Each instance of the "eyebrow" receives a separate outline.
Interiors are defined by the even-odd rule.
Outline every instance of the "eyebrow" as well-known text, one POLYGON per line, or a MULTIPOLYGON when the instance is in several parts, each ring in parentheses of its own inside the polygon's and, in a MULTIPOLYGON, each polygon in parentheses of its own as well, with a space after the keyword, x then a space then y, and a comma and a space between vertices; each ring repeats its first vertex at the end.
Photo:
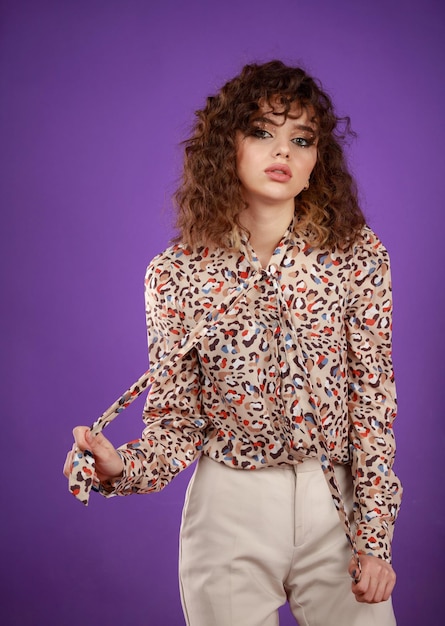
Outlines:
MULTIPOLYGON (((317 133, 317 129, 315 127, 297 123, 295 123, 293 127, 296 129, 308 132, 314 135, 318 134, 317 133)), ((276 123, 271 119, 265 116, 256 117, 252 119, 252 123, 258 123, 258 122, 267 124, 268 122, 274 126, 279 126, 281 125, 276 123)))

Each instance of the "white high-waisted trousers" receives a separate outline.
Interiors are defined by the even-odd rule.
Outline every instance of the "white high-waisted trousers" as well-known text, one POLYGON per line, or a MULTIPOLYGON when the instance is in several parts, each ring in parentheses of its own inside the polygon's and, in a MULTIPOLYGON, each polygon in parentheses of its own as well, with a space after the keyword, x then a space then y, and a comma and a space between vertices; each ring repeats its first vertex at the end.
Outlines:
MULTIPOLYGON (((391 601, 377 604, 358 603, 351 591, 351 579, 347 571, 351 552, 319 462, 309 459, 294 467, 280 468, 266 468, 254 471, 234 469, 202 456, 187 490, 182 521, 180 547, 180 582, 182 603, 187 626, 278 626, 278 608, 288 601, 292 612, 300 626, 395 626, 395 621, 391 601)), ((335 466, 347 510, 351 508, 352 484, 349 466, 335 466)))

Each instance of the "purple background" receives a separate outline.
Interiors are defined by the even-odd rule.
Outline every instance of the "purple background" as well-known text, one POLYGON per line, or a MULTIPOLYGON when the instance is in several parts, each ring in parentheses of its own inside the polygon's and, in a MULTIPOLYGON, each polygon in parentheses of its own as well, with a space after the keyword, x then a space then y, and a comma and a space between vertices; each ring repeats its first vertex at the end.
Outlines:
MULTIPOLYGON (((406 489, 394 543, 394 563, 399 575, 394 600, 400 626, 442 624, 444 533, 443 475, 444 409, 437 390, 443 388, 444 318, 443 256, 444 204, 444 7, 442 0, 287 0, 161 1, 141 0, 1 1, 0 50, 1 111, 2 343, 2 537, 1 623, 9 626, 140 625, 179 626, 183 624, 177 581, 177 541, 183 495, 190 471, 184 473, 162 494, 107 500, 95 496, 86 510, 69 495, 61 469, 74 424, 92 422, 147 366, 142 278, 148 261, 166 246, 172 232, 169 207, 182 156, 177 143, 186 136, 195 108, 247 62, 278 57, 292 63, 303 63, 333 95, 340 113, 349 113, 359 137, 352 146, 350 160, 361 189, 363 208, 392 255, 395 302, 394 350, 399 396, 397 469, 406 489)), ((141 399, 106 431, 116 445, 140 435, 143 403, 141 399)), ((287 608, 282 610, 282 626, 293 624, 287 608)))

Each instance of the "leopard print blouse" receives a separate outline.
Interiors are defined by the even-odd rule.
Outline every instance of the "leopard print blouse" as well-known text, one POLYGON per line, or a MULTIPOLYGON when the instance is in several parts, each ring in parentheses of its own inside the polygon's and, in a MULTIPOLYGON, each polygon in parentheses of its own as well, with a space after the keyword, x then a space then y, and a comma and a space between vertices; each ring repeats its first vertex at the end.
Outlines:
POLYGON ((159 491, 201 454, 241 471, 301 462, 305 457, 318 457, 317 428, 321 428, 333 462, 350 465, 354 483, 355 539, 360 552, 390 560, 390 543, 403 489, 393 471, 395 447, 393 431, 396 403, 391 354, 391 320, 392 306, 389 261, 386 249, 369 227, 365 227, 358 241, 350 251, 326 251, 310 246, 288 229, 264 270, 246 239, 238 252, 201 248, 194 251, 183 245, 174 245, 151 261, 146 274, 146 309, 150 364, 166 358, 173 345, 192 331, 198 321, 222 308, 225 316, 221 323, 211 321, 197 344, 171 368, 164 368, 152 378, 144 410, 145 428, 140 439, 118 448, 125 465, 124 477, 102 492, 107 496, 159 491), (229 304, 232 293, 236 306, 229 304))

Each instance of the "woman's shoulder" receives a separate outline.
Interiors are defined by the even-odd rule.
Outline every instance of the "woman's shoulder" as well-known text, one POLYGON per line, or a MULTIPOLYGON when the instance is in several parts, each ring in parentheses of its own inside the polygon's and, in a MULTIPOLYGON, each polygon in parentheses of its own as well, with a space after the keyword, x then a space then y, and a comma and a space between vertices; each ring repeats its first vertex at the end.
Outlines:
POLYGON ((222 254, 220 249, 211 250, 206 247, 200 247, 193 249, 189 245, 182 243, 175 243, 154 257, 149 264, 147 270, 147 276, 150 276, 168 273, 172 276, 188 278, 193 275, 201 272, 208 266, 209 262, 213 262, 222 254))
POLYGON ((188 253, 187 247, 180 244, 175 244, 169 246, 161 252, 155 255, 148 264, 146 271, 146 280, 152 280, 160 276, 164 276, 175 271, 175 267, 180 268, 183 264, 183 257, 187 255, 188 253))
POLYGON ((155 255, 150 262, 148 266, 158 267, 166 264, 170 264, 176 262, 180 263, 182 258, 192 255, 192 250, 186 245, 181 243, 177 243, 169 246, 161 252, 155 255))
POLYGON ((376 233, 369 225, 365 225, 360 232, 353 246, 354 257, 366 256, 377 257, 387 257, 388 253, 387 249, 380 238, 376 233))

